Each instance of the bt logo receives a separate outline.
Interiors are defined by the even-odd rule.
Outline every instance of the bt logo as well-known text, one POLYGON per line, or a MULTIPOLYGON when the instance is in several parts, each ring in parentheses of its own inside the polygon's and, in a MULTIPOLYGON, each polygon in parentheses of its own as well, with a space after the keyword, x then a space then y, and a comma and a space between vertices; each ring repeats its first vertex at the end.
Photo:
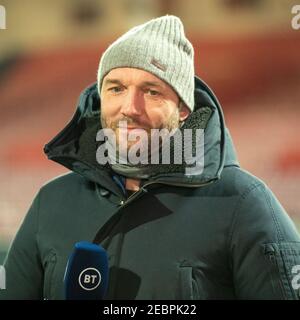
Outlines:
POLYGON ((293 29, 295 30, 299 30, 300 28, 300 5, 294 5, 292 8, 291 12, 295 15, 292 19, 291 24, 293 29))
POLYGON ((95 268, 86 268, 80 273, 78 281, 79 281, 79 285, 85 290, 89 290, 88 291, 96 289, 100 284, 101 282, 101 275, 99 271, 95 268))

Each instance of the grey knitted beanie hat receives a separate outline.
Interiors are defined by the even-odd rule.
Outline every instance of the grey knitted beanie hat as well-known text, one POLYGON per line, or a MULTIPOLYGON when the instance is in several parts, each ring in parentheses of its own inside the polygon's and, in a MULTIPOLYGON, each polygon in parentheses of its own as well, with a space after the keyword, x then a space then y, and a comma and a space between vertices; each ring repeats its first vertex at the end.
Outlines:
POLYGON ((100 95, 103 78, 113 69, 123 67, 138 68, 150 72, 170 85, 176 91, 180 98, 192 112, 194 108, 194 50, 192 45, 185 36, 183 24, 177 16, 167 15, 149 21, 144 24, 135 27, 131 29, 111 44, 103 54, 100 61, 98 72, 98 90, 100 95))

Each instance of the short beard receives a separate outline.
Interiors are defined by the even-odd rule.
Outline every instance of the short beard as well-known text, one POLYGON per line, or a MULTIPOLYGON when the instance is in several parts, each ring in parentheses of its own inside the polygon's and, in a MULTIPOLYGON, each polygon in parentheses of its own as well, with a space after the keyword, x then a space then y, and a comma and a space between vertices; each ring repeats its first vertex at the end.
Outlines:
MULTIPOLYGON (((167 129, 167 130, 170 134, 174 129, 178 129, 181 125, 179 112, 179 108, 176 108, 169 118, 166 124, 163 125, 159 128, 151 128, 143 129, 148 132, 147 133, 148 145, 148 159, 150 162, 151 154, 151 129, 167 129)), ((122 121, 126 121, 128 126, 132 124, 136 125, 139 123, 128 117, 124 116, 119 119, 116 121, 111 122, 101 114, 101 124, 103 129, 109 129, 113 130, 116 136, 116 151, 117 159, 119 159, 120 149, 119 140, 116 131, 119 127, 119 122, 122 121)), ((127 152, 133 144, 137 143, 133 141, 132 145, 127 141, 127 152)), ((159 149, 161 150, 163 140, 161 138, 159 144, 159 149)), ((144 128, 143 124, 139 127, 144 128)))
MULTIPOLYGON (((144 129, 148 132, 148 137, 150 137, 151 133, 151 129, 166 129, 170 132, 174 129, 180 128, 181 124, 179 116, 179 110, 177 107, 176 109, 172 114, 165 125, 158 128, 154 128, 144 129)), ((122 121, 126 121, 128 126, 129 125, 135 123, 137 123, 136 122, 130 118, 125 116, 121 118, 116 121, 111 122, 106 119, 101 112, 101 124, 103 129, 111 129, 115 132, 117 131, 116 130, 119 126, 119 122, 122 121)))
MULTIPOLYGON (((126 121, 128 125, 129 125, 136 122, 130 118, 125 116, 121 118, 116 121, 110 122, 101 114, 101 125, 103 129, 107 128, 111 129, 115 131, 119 126, 118 125, 120 121, 126 121)), ((171 131, 176 128, 180 127, 179 111, 177 108, 170 117, 168 121, 165 126, 162 126, 158 128, 153 128, 147 129, 147 131, 151 129, 161 129, 165 128, 171 131)))

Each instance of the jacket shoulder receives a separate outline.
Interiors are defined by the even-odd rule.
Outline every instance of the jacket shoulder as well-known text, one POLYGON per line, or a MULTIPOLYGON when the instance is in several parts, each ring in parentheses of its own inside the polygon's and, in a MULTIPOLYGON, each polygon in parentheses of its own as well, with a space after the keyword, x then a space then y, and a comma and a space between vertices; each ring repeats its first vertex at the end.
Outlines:
POLYGON ((266 183, 261 179, 249 172, 239 167, 235 166, 231 166, 229 167, 225 167, 222 172, 220 179, 216 183, 215 185, 224 196, 229 195, 242 196, 254 189, 260 187, 268 189, 266 183))
POLYGON ((235 291, 238 298, 243 299, 299 299, 296 293, 291 287, 290 282, 293 277, 292 272, 293 265, 298 265, 300 260, 300 238, 297 229, 285 210, 270 188, 260 179, 248 172, 242 169, 232 167, 224 170, 224 188, 238 194, 235 204, 228 239, 228 247, 231 258, 230 262, 235 275, 235 291))
POLYGON ((49 192, 53 190, 57 190, 57 189, 61 190, 65 188, 69 190, 78 188, 80 186, 84 185, 91 184, 91 182, 87 180, 87 179, 76 173, 72 172, 70 172, 54 177, 53 179, 49 180, 41 187, 41 191, 44 192, 49 192))
POLYGON ((76 173, 71 172, 56 177, 50 180, 43 185, 40 189, 38 193, 40 200, 41 198, 40 204, 45 203, 49 204, 50 202, 54 205, 72 203, 82 200, 82 197, 85 197, 89 194, 93 194, 95 190, 95 184, 87 179, 76 173))
POLYGON ((228 193, 237 195, 237 199, 233 215, 232 230, 238 228, 241 230, 243 225, 246 229, 241 234, 246 235, 252 226, 255 230, 259 230, 266 235, 267 240, 276 242, 285 241, 299 241, 300 239, 294 224, 278 199, 269 186, 262 180, 243 169, 233 167, 224 171, 224 180, 222 185, 228 193))
POLYGON ((227 167, 224 171, 222 177, 219 181, 219 193, 226 197, 231 197, 235 198, 232 225, 233 229, 238 226, 244 225, 247 230, 249 230, 251 224, 256 228, 261 227, 270 236, 270 240, 278 241, 287 239, 299 241, 299 236, 293 222, 277 197, 270 188, 264 181, 247 171, 237 167, 227 167))

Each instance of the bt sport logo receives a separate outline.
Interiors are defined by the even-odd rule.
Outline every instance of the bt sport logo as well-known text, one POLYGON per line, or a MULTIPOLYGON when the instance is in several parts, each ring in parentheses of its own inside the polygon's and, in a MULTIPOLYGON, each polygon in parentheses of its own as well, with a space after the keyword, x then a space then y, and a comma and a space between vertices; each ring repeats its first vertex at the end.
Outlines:
POLYGON ((80 273, 78 281, 79 281, 79 285, 85 290, 90 291, 95 289, 100 285, 101 281, 101 275, 99 271, 95 268, 86 268, 80 273))

